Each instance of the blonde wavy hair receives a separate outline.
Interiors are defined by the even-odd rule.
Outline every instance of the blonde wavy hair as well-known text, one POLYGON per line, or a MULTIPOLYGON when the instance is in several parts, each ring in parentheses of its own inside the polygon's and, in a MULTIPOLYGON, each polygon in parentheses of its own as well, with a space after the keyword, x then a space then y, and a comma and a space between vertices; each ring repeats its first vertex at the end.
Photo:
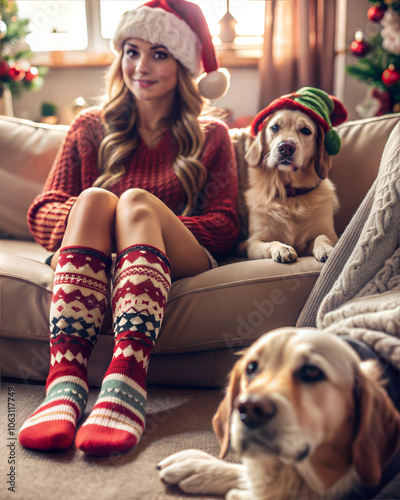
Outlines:
MULTIPOLYGON (((168 125, 178 145, 178 153, 173 166, 173 170, 182 184, 187 196, 187 203, 181 215, 189 215, 195 207, 197 197, 204 185, 207 177, 207 172, 200 159, 204 143, 204 126, 199 122, 198 118, 202 113, 204 102, 187 70, 178 61, 178 83, 172 115, 162 125, 168 125)), ((99 178, 95 181, 94 186, 108 189, 125 175, 126 171, 125 164, 132 152, 138 147, 139 139, 136 127, 137 123, 136 100, 124 83, 121 66, 122 53, 117 56, 108 73, 106 79, 108 94, 108 100, 103 107, 102 116, 106 133, 100 145, 98 155, 98 163, 101 174, 99 178)))

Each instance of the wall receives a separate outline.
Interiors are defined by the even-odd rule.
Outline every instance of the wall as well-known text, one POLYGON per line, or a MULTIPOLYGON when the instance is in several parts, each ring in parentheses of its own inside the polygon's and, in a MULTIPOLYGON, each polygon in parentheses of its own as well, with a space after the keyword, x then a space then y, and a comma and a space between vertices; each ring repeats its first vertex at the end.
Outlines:
MULTIPOLYGON (((44 85, 40 92, 34 92, 24 93, 19 99, 14 99, 14 114, 19 117, 35 120, 39 119, 41 102, 52 101, 57 103, 59 107, 59 118, 61 123, 69 123, 73 116, 70 103, 76 98, 80 96, 84 97, 90 105, 96 104, 104 92, 104 68, 78 68, 52 69, 46 77, 44 85)), ((344 102, 349 111, 349 115, 351 119, 358 117, 354 107, 364 98, 366 91, 366 85, 348 77, 345 73, 345 65, 354 63, 355 57, 345 52, 345 48, 349 46, 354 37, 354 32, 360 29, 368 33, 372 24, 367 22, 366 13, 370 5, 366 0, 336 0, 341 17, 337 25, 337 49, 338 54, 335 73, 335 92, 344 102)), ((232 112, 235 119, 243 116, 254 115, 259 111, 258 100, 260 85, 260 79, 256 67, 231 68, 231 87, 227 95, 214 104, 228 109, 232 112)))

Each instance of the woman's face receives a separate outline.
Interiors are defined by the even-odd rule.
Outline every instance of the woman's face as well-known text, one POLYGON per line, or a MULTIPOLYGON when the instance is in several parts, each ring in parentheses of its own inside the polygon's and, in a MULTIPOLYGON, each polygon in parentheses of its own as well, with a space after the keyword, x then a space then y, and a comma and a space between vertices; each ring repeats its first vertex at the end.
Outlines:
POLYGON ((138 101, 162 100, 165 99, 173 101, 178 82, 178 63, 165 47, 159 45, 155 45, 137 38, 130 38, 125 41, 121 66, 122 68, 123 79, 126 85, 138 101))

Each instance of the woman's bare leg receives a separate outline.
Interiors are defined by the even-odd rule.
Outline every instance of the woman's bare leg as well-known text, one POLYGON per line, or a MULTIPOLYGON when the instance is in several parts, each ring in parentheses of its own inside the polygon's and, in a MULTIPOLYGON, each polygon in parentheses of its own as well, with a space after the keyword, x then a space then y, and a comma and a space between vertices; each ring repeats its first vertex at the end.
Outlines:
POLYGON ((125 451, 136 445, 143 433, 145 422, 146 384, 147 368, 151 351, 160 329, 166 306, 171 283, 170 262, 174 278, 188 276, 209 269, 210 264, 204 251, 194 237, 171 211, 155 197, 142 190, 134 189, 128 191, 120 198, 116 212, 116 227, 117 257, 112 301, 114 324, 115 344, 112 361, 103 380, 99 397, 90 415, 78 432, 75 441, 77 447, 90 454, 101 455, 125 451))
POLYGON ((85 409, 88 397, 87 363, 101 327, 107 305, 111 244, 110 232, 113 228, 116 202, 108 193, 94 190, 81 194, 71 212, 63 245, 59 253, 54 278, 52 300, 50 312, 50 368, 46 383, 46 397, 43 403, 24 424, 19 434, 21 444, 29 448, 45 450, 68 448, 72 444, 75 434, 75 426, 85 409))
POLYGON ((190 231, 167 206, 157 198, 146 191, 138 189, 130 189, 122 195, 118 204, 116 215, 116 228, 115 228, 118 252, 134 244, 149 244, 165 252, 170 261, 172 278, 176 279, 196 275, 210 269, 210 262, 202 247, 190 231))

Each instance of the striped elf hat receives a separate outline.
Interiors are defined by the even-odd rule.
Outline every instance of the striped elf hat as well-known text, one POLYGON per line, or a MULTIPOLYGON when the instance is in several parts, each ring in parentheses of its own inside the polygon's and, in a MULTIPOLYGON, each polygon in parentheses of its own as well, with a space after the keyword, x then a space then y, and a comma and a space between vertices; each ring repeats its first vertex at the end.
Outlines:
POLYGON ((340 137, 332 127, 338 125, 347 119, 347 111, 342 103, 336 97, 329 95, 322 90, 312 87, 304 87, 291 94, 283 96, 273 101, 265 108, 256 115, 251 124, 251 131, 254 137, 261 129, 267 117, 276 111, 282 109, 300 110, 306 114, 325 130, 325 138, 324 143, 326 151, 330 155, 335 155, 340 152, 341 142, 340 137))
POLYGON ((114 47, 118 52, 122 51, 125 40, 132 37, 141 39, 150 43, 164 46, 189 72, 192 77, 196 78, 204 71, 197 81, 200 93, 207 99, 217 99, 223 96, 229 88, 230 78, 228 71, 219 67, 219 64, 207 23, 199 6, 185 0, 152 0, 135 9, 124 13, 113 38, 114 47))

